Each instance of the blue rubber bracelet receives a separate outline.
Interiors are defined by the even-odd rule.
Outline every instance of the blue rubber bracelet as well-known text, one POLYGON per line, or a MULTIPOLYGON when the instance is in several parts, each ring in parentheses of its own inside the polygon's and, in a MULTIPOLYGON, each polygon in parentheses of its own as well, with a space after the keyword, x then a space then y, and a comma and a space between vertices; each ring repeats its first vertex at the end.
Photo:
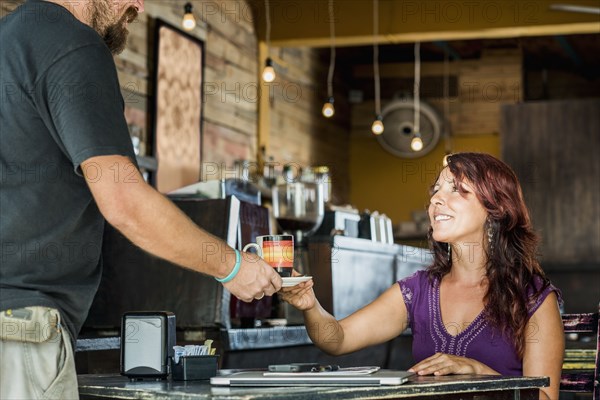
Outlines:
POLYGON ((241 263, 241 254, 239 250, 235 249, 234 250, 236 254, 236 261, 234 266, 231 272, 225 277, 220 279, 215 277, 216 281, 220 282, 221 283, 226 283, 230 281, 236 276, 240 269, 241 263))

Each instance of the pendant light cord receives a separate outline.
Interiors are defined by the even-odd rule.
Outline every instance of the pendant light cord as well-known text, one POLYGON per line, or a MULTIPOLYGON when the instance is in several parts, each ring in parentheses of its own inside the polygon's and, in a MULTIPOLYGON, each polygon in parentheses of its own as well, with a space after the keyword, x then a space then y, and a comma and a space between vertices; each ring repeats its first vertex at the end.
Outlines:
POLYGON ((375 93, 375 111, 377 116, 381 115, 380 92, 380 83, 379 64, 378 57, 379 59, 379 54, 378 37, 377 39, 378 31, 379 20, 378 13, 378 0, 373 0, 373 27, 374 31, 373 40, 373 58, 375 93))
POLYGON ((336 52, 335 47, 335 31, 334 8, 334 0, 329 0, 328 9, 329 13, 330 31, 330 62, 327 80, 327 88, 328 98, 333 98, 333 76, 334 76, 336 52))
POLYGON ((265 0, 265 4, 266 22, 266 41, 265 39, 267 50, 267 55, 268 55, 270 47, 270 34, 271 30, 270 9, 270 5, 269 0, 265 0))
POLYGON ((443 84, 444 108, 445 129, 444 127, 445 147, 445 153, 450 155, 452 147, 450 135, 450 114, 449 83, 449 53, 446 49, 444 59, 444 80, 443 84))
POLYGON ((414 130, 415 134, 420 134, 420 42, 416 42, 414 49, 415 62, 414 79, 414 130))

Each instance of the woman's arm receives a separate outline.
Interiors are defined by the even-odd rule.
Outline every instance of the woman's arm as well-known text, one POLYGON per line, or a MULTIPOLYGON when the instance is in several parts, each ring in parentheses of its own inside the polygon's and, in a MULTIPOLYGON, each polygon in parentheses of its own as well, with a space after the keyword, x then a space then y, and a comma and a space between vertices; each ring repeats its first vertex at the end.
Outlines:
POLYGON ((312 289, 313 280, 298 285, 292 288, 283 288, 280 293, 283 300, 304 311, 305 324, 309 335, 315 345, 329 354, 338 355, 349 353, 369 346, 385 342, 394 338, 407 328, 407 310, 398 284, 394 284, 371 303, 347 317, 338 321, 321 306, 316 298, 312 289))
POLYGON ((540 399, 559 399, 559 388, 564 352, 564 331, 558 305, 556 293, 551 292, 532 316, 527 324, 527 334, 523 362, 523 376, 550 376, 550 387, 541 389, 540 399))

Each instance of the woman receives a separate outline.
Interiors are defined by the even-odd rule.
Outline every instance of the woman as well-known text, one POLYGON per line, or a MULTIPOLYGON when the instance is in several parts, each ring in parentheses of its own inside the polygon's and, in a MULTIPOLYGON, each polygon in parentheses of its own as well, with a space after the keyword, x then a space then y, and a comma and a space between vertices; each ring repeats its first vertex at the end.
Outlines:
POLYGON ((393 339, 410 325, 413 336, 413 357, 417 363, 409 370, 421 375, 470 374, 491 374, 537 376, 550 376, 550 387, 542 389, 541 398, 557 399, 564 347, 564 335, 559 310, 559 292, 546 278, 536 259, 537 238, 533 230, 516 175, 506 164, 488 154, 472 153, 458 153, 448 157, 448 165, 441 172, 433 188, 428 211, 431 224, 429 239, 435 260, 430 267, 398 282, 370 304, 338 322, 324 310, 315 297, 310 281, 282 290, 282 299, 303 311, 310 337, 319 348, 333 355, 344 354, 393 339))

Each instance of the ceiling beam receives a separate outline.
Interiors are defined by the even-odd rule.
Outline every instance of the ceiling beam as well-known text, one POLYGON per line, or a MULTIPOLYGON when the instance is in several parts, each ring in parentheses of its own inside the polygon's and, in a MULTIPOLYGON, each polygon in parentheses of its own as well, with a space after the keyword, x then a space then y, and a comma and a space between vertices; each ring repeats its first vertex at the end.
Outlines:
MULTIPOLYGON (((561 11, 550 8, 557 0, 479 0, 459 1, 437 0, 379 0, 379 36, 373 37, 373 11, 372 0, 334 0, 335 46, 359 46, 371 44, 375 41, 382 44, 405 43, 419 41, 424 42, 496 38, 582 34, 597 34, 600 30, 600 19, 594 14, 561 11)), ((271 45, 275 47, 328 47, 331 41, 329 27, 328 0, 270 0, 271 45)), ((260 42, 265 40, 265 17, 264 0, 247 0, 252 7, 256 29, 260 42)), ((598 0, 571 0, 574 6, 593 7, 598 5, 598 0)))
MULTIPOLYGON (((378 44, 388 44, 441 41, 488 39, 543 36, 582 34, 597 34, 600 30, 600 22, 524 27, 510 27, 491 29, 455 31, 415 32, 381 35, 376 38, 378 44)), ((281 40, 271 40, 271 47, 329 47, 331 38, 296 38, 281 40)), ((373 36, 348 36, 335 38, 336 47, 344 47, 361 46, 373 44, 373 36)))

